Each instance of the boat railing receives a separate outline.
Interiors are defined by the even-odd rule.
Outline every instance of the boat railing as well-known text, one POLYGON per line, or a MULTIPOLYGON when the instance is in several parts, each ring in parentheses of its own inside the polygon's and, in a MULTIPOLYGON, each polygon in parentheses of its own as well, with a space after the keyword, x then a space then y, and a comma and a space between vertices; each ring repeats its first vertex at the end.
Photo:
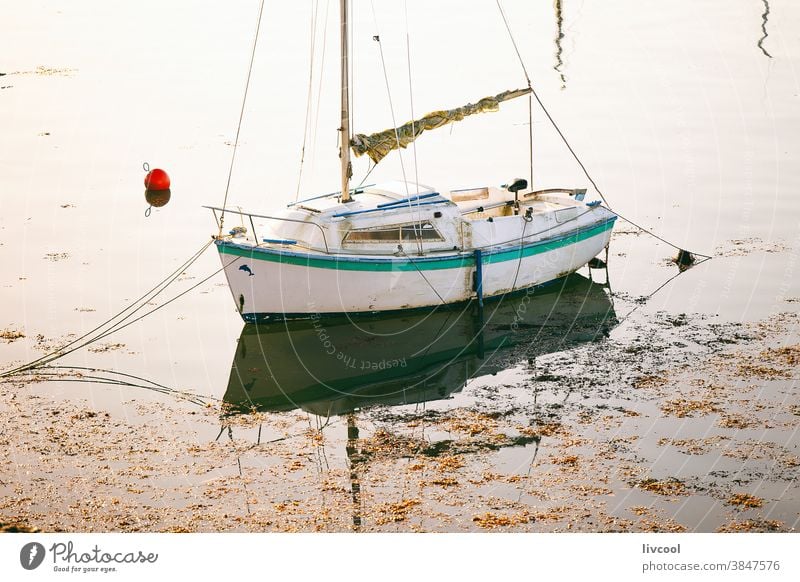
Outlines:
POLYGON ((500 207, 513 206, 514 204, 514 200, 504 200, 468 208, 461 211, 462 215, 466 215, 476 213, 482 213, 488 210, 500 207))
POLYGON ((218 207, 206 206, 202 207, 212 210, 218 229, 220 226, 220 217, 218 217, 217 212, 235 214, 248 217, 250 222, 252 231, 256 246, 260 246, 260 240, 257 234, 255 224, 253 220, 255 218, 287 222, 298 223, 306 225, 311 225, 317 227, 320 231, 325 249, 325 253, 329 254, 329 249, 323 226, 316 223, 298 219, 257 214, 229 209, 223 209, 218 207))
MULTIPOLYGON (((521 195, 523 199, 531 198, 539 195, 554 194, 567 194, 573 197, 577 200, 582 200, 586 193, 586 189, 580 188, 566 189, 568 188, 550 188, 527 192, 521 195)), ((477 213, 481 213, 495 208, 514 205, 514 200, 500 200, 500 201, 485 203, 475 202, 476 206, 471 206, 461 211, 462 215, 467 215, 477 213)))
POLYGON ((548 194, 564 193, 572 196, 585 195, 587 189, 583 188, 575 188, 571 189, 559 188, 548 188, 550 189, 545 189, 528 192, 523 194, 523 197, 526 198, 539 195, 548 194))

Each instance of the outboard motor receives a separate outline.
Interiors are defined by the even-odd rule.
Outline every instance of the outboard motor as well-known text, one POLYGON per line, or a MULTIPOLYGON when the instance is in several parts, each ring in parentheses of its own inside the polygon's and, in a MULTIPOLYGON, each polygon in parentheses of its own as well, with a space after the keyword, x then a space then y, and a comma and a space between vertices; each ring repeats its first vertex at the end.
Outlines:
POLYGON ((515 194, 515 196, 518 192, 527 188, 528 184, 527 180, 522 178, 516 178, 507 186, 507 190, 515 194))
POLYGON ((522 178, 516 178, 507 186, 507 190, 514 193, 514 213, 515 215, 519 214, 519 200, 518 196, 519 191, 523 190, 527 188, 528 184, 527 180, 522 178))

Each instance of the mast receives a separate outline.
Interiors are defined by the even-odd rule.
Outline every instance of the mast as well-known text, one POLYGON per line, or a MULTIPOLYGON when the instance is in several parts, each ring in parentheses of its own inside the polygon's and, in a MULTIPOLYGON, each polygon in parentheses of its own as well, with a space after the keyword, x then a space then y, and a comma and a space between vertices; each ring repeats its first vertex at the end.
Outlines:
POLYGON ((351 139, 349 121, 349 77, 348 72, 349 68, 348 59, 348 13, 347 6, 348 0, 340 0, 341 28, 341 115, 340 138, 340 148, 342 196, 340 201, 348 203, 351 199, 349 189, 349 180, 351 175, 350 150, 350 143, 351 139))

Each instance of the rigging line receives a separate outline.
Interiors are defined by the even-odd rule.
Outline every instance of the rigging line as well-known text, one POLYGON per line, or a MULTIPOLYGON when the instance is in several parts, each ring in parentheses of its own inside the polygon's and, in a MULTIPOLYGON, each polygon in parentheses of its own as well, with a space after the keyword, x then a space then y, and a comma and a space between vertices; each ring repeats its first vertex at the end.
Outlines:
MULTIPOLYGON (((252 399, 248 391, 245 387, 245 383, 243 378, 241 372, 240 368, 236 365, 234 365, 231 372, 231 377, 233 377, 234 372, 243 390, 242 391, 246 398, 249 404, 249 408, 250 412, 257 410, 257 405, 252 399)), ((235 405, 241 409, 243 406, 243 402, 239 402, 235 405)), ((237 350, 237 356, 238 354, 238 348, 237 350)))
MULTIPOLYGON (((561 130, 540 99, 535 89, 531 88, 532 94, 569 151, 580 167, 586 177, 595 189, 609 211, 628 222, 633 226, 672 247, 678 250, 684 250, 675 244, 656 234, 652 231, 638 224, 611 208, 609 203, 584 165, 581 161, 561 130)), ((711 256, 697 252, 692 251, 691 254, 708 259, 712 258, 711 256)))
POLYGON ((519 257, 514 278, 510 292, 514 293, 521 265, 522 258, 524 245, 525 231, 529 223, 533 221, 533 219, 528 220, 523 215, 523 227, 521 235, 519 241, 519 257))
POLYGON ((83 375, 79 376, 66 376, 62 373, 43 372, 35 374, 35 378, 39 379, 45 382, 83 382, 89 384, 104 384, 129 388, 139 388, 167 396, 171 396, 177 400, 181 400, 185 402, 189 402, 198 406, 206 406, 206 402, 200 398, 193 395, 188 395, 169 389, 164 389, 119 379, 96 376, 83 375))
MULTIPOLYGON (((641 302, 638 302, 636 306, 632 309, 620 319, 618 321, 618 325, 620 325, 626 321, 629 317, 643 305, 647 303, 651 299, 659 292, 666 287, 674 280, 689 270, 689 269, 679 270, 678 273, 668 278, 668 279, 647 295, 641 298, 641 302)), ((700 261, 691 266, 695 267, 711 259, 711 257, 705 257, 700 261)), ((612 291, 612 297, 616 295, 612 291)))
MULTIPOLYGON (((643 227, 609 207, 608 206, 607 210, 629 223, 640 230, 673 248, 682 252, 684 249, 656 234, 654 232, 643 227)), ((706 260, 712 259, 714 257, 694 251, 687 251, 691 254, 702 258, 706 260)))
POLYGON ((68 343, 32 361, 13 369, 0 373, 0 377, 12 374, 18 371, 32 367, 50 357, 58 354, 65 349, 70 347, 110 324, 127 312, 135 307, 134 311, 121 321, 123 321, 139 310, 149 301, 157 297, 160 293, 201 256, 204 251, 214 242, 210 240, 196 252, 192 256, 169 275, 137 299, 130 305, 84 334, 68 343), (135 306, 140 303, 139 307, 135 306))
POLYGON ((372 172, 377 166, 377 164, 372 164, 369 169, 368 171, 359 184, 356 188, 357 189, 361 187, 372 172))
POLYGON ((318 0, 314 0, 311 7, 310 36, 310 59, 309 74, 307 96, 307 104, 305 116, 304 127, 303 141, 301 149, 301 158, 296 191, 295 202, 299 199, 299 194, 301 186, 306 147, 309 130, 309 122, 312 99, 313 75, 314 67, 316 32, 318 13, 318 0))
POLYGON ((512 32, 504 11, 501 5, 500 0, 496 0, 496 3, 506 28, 518 58, 520 64, 529 87, 531 87, 531 81, 524 62, 512 32))
MULTIPOLYGON (((158 389, 189 399, 217 401, 221 401, 221 399, 211 396, 207 396, 173 388, 156 382, 146 378, 131 374, 109 369, 80 366, 53 365, 49 366, 44 366, 41 370, 47 371, 52 370, 70 370, 85 371, 115 375, 147 383, 151 385, 150 387, 139 385, 141 384, 131 384, 140 387, 158 389)), ((43 373, 38 371, 29 373, 43 373)), ((127 382, 123 380, 118 380, 121 382, 127 382)))
MULTIPOLYGON (((44 371, 55 370, 74 370, 94 372, 99 373, 114 374, 144 382, 151 384, 156 387, 166 390, 173 390, 168 387, 145 378, 113 370, 108 369, 80 366, 56 365, 51 365, 47 366, 44 366, 40 369, 44 371)), ((32 373, 44 373, 42 372, 29 372, 32 373)))
MULTIPOLYGON (((534 88, 531 85, 531 81, 520 52, 503 9, 499 0, 495 0, 522 68, 532 94, 551 123, 591 184, 609 210, 642 231, 678 250, 684 250, 678 246, 657 235, 653 232, 637 224, 613 210, 602 192, 567 140, 565 136, 542 102, 534 88)), ((531 122, 529 126, 530 130, 531 165, 531 187, 533 184, 533 159, 532 136, 533 127, 531 122)), ((692 254, 705 258, 711 258, 710 256, 700 253, 692 252, 692 254)), ((529 110, 529 123, 532 119, 532 106, 529 110)))
MULTIPOLYGON (((411 69, 410 44, 410 37, 408 25, 408 19, 407 0, 405 0, 404 5, 406 36, 406 49, 410 106, 411 114, 412 135, 416 135, 413 93, 413 89, 411 69)), ((416 139, 412 141, 415 180, 415 184, 419 192, 418 164, 416 139)), ((421 209, 420 205, 421 201, 418 195, 417 202, 417 221, 419 228, 417 235, 419 245, 421 245, 421 236, 422 222, 421 209)))
MULTIPOLYGON (((526 235, 521 239, 528 239, 543 234, 552 230, 560 228, 564 225, 577 220, 594 210, 590 208, 581 214, 577 214, 573 217, 564 221, 564 222, 553 225, 540 231, 526 235)), ((515 242, 517 237, 501 242, 479 246, 470 247, 474 250, 481 250, 490 249, 515 242)))
MULTIPOLYGON (((124 322, 146 306, 150 302, 167 289, 183 272, 183 269, 175 272, 158 291, 150 296, 123 318, 117 321, 106 330, 71 349, 64 351, 67 347, 72 346, 79 341, 92 333, 87 334, 56 351, 53 356, 44 360, 47 363, 54 361, 76 350, 96 342, 106 336, 120 329, 120 324, 124 322)), ((192 264, 208 246, 207 244, 202 250, 195 255, 189 264, 192 264)), ((104 327, 104 324, 99 327, 104 327)))
MULTIPOLYGON (((428 355, 432 349, 437 340, 441 337, 446 333, 445 328, 448 325, 453 314, 455 314, 455 310, 447 310, 446 317, 443 322, 440 326, 435 333, 431 334, 432 340, 428 340, 426 348, 421 353, 417 352, 415 356, 418 354, 424 357, 428 355)), ((463 314, 462 311, 459 315, 463 314)))
MULTIPOLYGON (((170 396, 176 396, 174 393, 148 386, 123 381, 100 377, 88 377, 79 378, 63 377, 47 378, 48 374, 41 374, 41 381, 71 382, 80 383, 103 384, 114 386, 139 388, 170 396)), ((177 399, 194 404, 198 406, 206 406, 206 403, 201 400, 197 400, 185 397, 176 397, 177 399)))
MULTIPOLYGON (((371 0, 372 11, 376 34, 373 38, 378 43, 380 57, 383 71, 394 131, 397 144, 397 149, 406 192, 406 196, 410 212, 413 212, 407 178, 401 150, 401 145, 394 110, 384 55, 380 38, 380 32, 374 6, 374 0, 371 0)), ((422 255, 423 253, 420 235, 417 233, 417 243, 419 254, 422 255)), ((417 186, 417 194, 419 194, 419 187, 417 186)))
POLYGON ((348 0, 349 2, 348 12, 351 16, 348 22, 348 24, 350 35, 350 43, 348 59, 348 63, 350 67, 349 73, 350 91, 348 91, 349 107, 349 124, 352 129, 354 126, 354 99, 355 95, 354 70, 354 58, 355 36, 356 38, 355 27, 356 19, 351 17, 354 13, 353 8, 353 0, 348 0))
POLYGON ((322 50, 321 54, 317 87, 317 102, 315 116, 312 147, 312 171, 313 171, 317 148, 317 141, 319 122, 319 118, 321 106, 322 84, 325 67, 325 61, 327 41, 327 33, 329 17, 330 0, 327 0, 324 20, 322 28, 323 32, 322 41, 322 50))
MULTIPOLYGON (((253 449, 256 445, 251 445, 242 450, 238 450, 236 441, 233 436, 232 425, 230 424, 226 427, 230 446, 235 454, 238 468, 238 475, 244 491, 245 504, 248 515, 251 513, 249 498, 250 496, 247 486, 247 482, 243 475, 241 460, 242 454, 248 452, 253 449)), ((217 442, 222 433, 222 429, 216 439, 217 442)))
POLYGON ((414 260, 409 256, 405 252, 402 247, 399 249, 399 253, 407 258, 430 288, 432 289, 439 299, 442 304, 446 305, 445 301, 435 288, 416 264, 414 260))
POLYGON ((96 341, 123 329, 133 324, 157 311, 175 301, 198 287, 234 263, 240 260, 243 257, 236 257, 236 258, 227 263, 200 281, 162 304, 155 307, 151 310, 143 314, 137 318, 121 326, 106 332, 91 341, 96 341))
POLYGON ((532 97, 530 93, 528 96, 528 113, 529 121, 528 119, 529 135, 529 155, 530 177, 530 187, 532 191, 534 187, 534 164, 533 141, 533 133, 532 110, 533 109, 532 102, 532 97))
POLYGON ((240 132, 244 114, 247 97, 256 50, 261 23, 265 0, 261 0, 258 15, 257 22, 245 86, 239 118, 227 180, 222 208, 219 226, 219 237, 222 237, 225 210, 227 202, 234 164, 239 142, 240 132))
POLYGON ((588 172, 588 171, 581 161, 561 130, 545 107, 535 90, 531 88, 532 95, 534 96, 542 110, 561 138, 563 142, 574 158, 582 170, 584 174, 593 186, 604 203, 610 210, 610 206, 604 195, 588 172))
POLYGON ((86 370, 109 374, 117 374, 124 377, 128 377, 150 383, 151 385, 138 384, 129 380, 84 374, 80 372, 73 374, 61 371, 54 371, 55 368, 73 370, 71 366, 46 366, 40 370, 23 372, 14 376, 21 377, 32 376, 43 381, 86 382, 90 383, 94 382, 141 388, 164 394, 171 395, 187 401, 204 404, 204 398, 208 400, 219 400, 212 397, 206 397, 188 392, 176 390, 153 382, 149 380, 111 370, 86 368, 87 367, 75 367, 76 370, 86 370))
MULTIPOLYGON (((501 4, 500 0, 496 0, 497 6, 517 56, 528 86, 532 91, 532 84, 526 67, 506 16, 501 4)), ((532 99, 529 93, 528 100, 528 108, 529 118, 528 122, 529 130, 529 154, 530 176, 530 187, 533 188, 534 167, 533 164, 533 134, 532 111, 532 99)))
MULTIPOLYGON (((123 325, 119 325, 119 322, 101 334, 94 337, 66 351, 57 352, 54 356, 46 360, 45 364, 64 357, 80 349, 98 341, 135 323, 168 305, 196 288, 241 258, 237 257, 196 284, 180 293, 169 300, 123 325)), ((43 364, 42 363, 25 365, 22 369, 29 369, 43 364)), ((125 319, 133 315, 131 312, 125 319)))

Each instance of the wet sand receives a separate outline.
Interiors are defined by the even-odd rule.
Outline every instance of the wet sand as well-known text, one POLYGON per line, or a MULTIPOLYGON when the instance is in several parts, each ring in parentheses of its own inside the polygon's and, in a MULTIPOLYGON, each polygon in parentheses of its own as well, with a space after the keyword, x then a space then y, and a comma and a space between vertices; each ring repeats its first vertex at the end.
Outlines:
POLYGON ((717 324, 710 318, 665 315, 628 320, 633 333, 624 343, 611 337, 525 361, 526 346, 512 349, 502 357, 523 362, 495 375, 472 380, 455 398, 420 405, 378 406, 329 420, 300 411, 227 415, 222 402, 200 396, 202 403, 176 398, 161 402, 127 400, 124 418, 83 403, 55 398, 36 388, 54 383, 7 381, 0 384, 1 437, 0 522, 53 531, 628 531, 671 532, 796 531, 800 504, 796 482, 800 471, 798 383, 800 317, 792 310, 753 324, 717 324))

